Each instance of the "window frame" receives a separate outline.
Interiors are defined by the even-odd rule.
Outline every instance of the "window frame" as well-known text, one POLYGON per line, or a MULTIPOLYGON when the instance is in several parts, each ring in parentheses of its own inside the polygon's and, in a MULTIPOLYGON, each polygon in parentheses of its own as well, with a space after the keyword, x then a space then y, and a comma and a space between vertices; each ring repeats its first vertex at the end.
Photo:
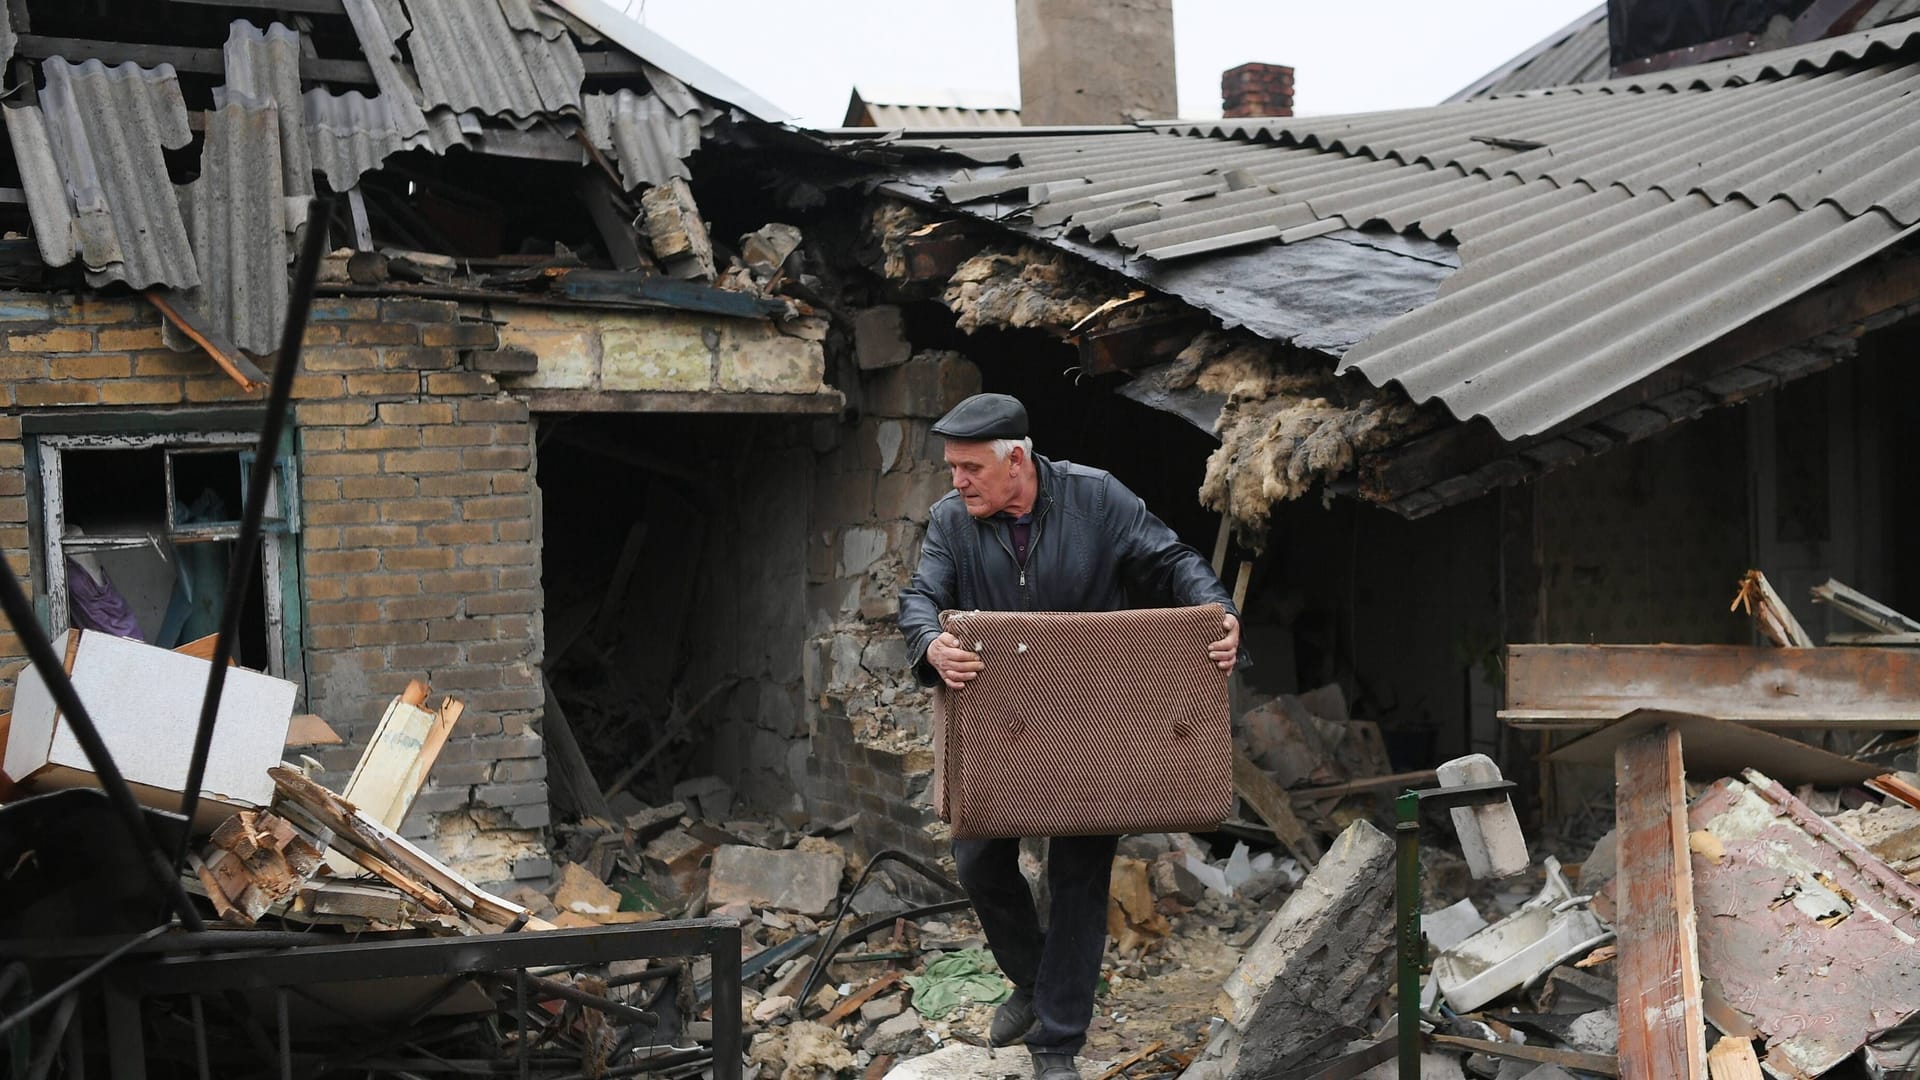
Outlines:
MULTIPOLYGON (((36 551, 42 563, 46 628, 55 636, 70 627, 69 593, 64 567, 68 552, 114 550, 145 546, 154 538, 106 537, 71 540, 65 537, 64 455, 72 452, 159 449, 164 452, 164 538, 200 542, 237 539, 240 522, 184 526, 176 524, 173 457, 175 453, 235 451, 238 455, 243 498, 259 434, 230 429, 100 433, 52 432, 30 434, 40 490, 36 498, 41 536, 36 551)), ((290 431, 284 434, 270 483, 267 515, 262 525, 260 576, 270 674, 304 685, 304 653, 298 569, 297 535, 300 531, 297 465, 290 431)))

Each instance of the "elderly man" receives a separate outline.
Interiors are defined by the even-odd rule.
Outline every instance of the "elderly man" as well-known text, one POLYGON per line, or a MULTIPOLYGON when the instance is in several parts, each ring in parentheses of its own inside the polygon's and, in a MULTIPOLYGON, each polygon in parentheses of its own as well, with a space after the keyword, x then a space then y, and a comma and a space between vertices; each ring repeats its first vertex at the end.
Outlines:
MULTIPOLYGON (((1240 628, 1231 600, 1204 558, 1150 512, 1141 499, 1108 472, 1033 455, 1025 407, 1007 394, 979 394, 960 403, 931 429, 941 436, 954 490, 934 505, 916 574, 901 598, 900 625, 921 684, 961 690, 983 670, 983 660, 938 624, 941 610, 1107 611, 1142 605, 1220 603, 1227 609, 1221 638, 1209 646, 1210 660, 1231 671, 1238 655, 1240 628)), ((1041 931, 1032 894, 1018 867, 1018 839, 956 840, 953 846, 959 875, 985 930, 990 948, 1016 990, 995 1014, 989 1038, 996 1047, 1026 1041, 1039 1080, 1066 1080, 1079 1076, 1072 1061, 1085 1043, 1106 936, 1109 881, 1117 837, 1056 837, 1049 842, 1047 872, 1052 902, 1047 930, 1041 931)), ((1087 678, 1100 678, 1101 657, 1087 657, 1087 678)))

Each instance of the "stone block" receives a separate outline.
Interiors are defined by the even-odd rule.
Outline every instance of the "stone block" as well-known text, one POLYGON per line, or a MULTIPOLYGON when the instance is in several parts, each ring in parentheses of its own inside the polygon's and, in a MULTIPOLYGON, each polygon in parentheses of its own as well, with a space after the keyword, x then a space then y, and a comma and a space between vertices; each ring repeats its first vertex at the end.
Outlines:
POLYGON ((589 329, 553 330, 525 330, 516 321, 501 329, 502 346, 528 350, 538 358, 538 369, 530 375, 510 376, 514 386, 528 388, 594 389, 599 363, 599 335, 589 329))
POLYGON ((825 368, 824 349, 820 343, 769 332, 768 336, 749 336, 730 329, 719 349, 718 384, 721 390, 750 392, 807 394, 820 392, 825 368))
POLYGON ((620 909, 621 895, 580 864, 568 863, 563 867, 555 891, 551 894, 554 905, 559 911, 593 915, 606 915, 620 909))
POLYGON ((839 557, 836 575, 842 577, 847 577, 862 573, 887 552, 890 538, 883 529, 863 526, 846 529, 839 541, 839 557))
POLYGON ((646 845, 643 853, 650 866, 666 874, 682 895, 691 894, 698 889, 703 871, 703 862, 714 849, 712 845, 698 839, 684 829, 674 828, 658 836, 646 845))
POLYGON ((734 793, 732 788, 715 776, 704 776, 689 779, 676 784, 673 790, 673 800, 683 803, 692 817, 721 822, 730 816, 734 800, 734 793))
POLYGON ((856 363, 863 370, 874 370, 898 366, 907 362, 911 356, 911 345, 906 335, 901 309, 894 305, 882 305, 856 312, 853 321, 856 363))
POLYGON ((836 900, 845 865, 844 860, 827 853, 800 851, 774 851, 742 845, 725 845, 715 851, 709 885, 709 901, 716 904, 739 900, 758 908, 773 908, 812 916, 827 914, 836 900))
POLYGON ((1363 1027, 1394 973, 1394 843, 1369 823, 1358 820, 1335 840, 1320 863, 1269 921, 1225 984, 1228 1029, 1215 1038, 1195 1067, 1220 1080, 1238 1080, 1263 1075, 1282 1063, 1291 1062, 1319 1033, 1338 1027, 1363 1027))
POLYGON ((661 391, 704 391, 712 386, 714 364, 713 331, 688 317, 661 317, 643 324, 608 328, 602 335, 601 381, 607 390, 661 391))

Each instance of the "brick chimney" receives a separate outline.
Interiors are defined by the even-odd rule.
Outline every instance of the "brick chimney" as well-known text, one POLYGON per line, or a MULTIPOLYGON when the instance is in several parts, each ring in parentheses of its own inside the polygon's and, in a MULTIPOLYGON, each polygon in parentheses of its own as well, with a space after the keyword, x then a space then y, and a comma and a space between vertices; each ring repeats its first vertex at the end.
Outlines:
POLYGON ((1294 69, 1290 66, 1259 63, 1247 63, 1224 72, 1222 76, 1223 116, 1229 118, 1262 117, 1288 117, 1293 115, 1294 69))

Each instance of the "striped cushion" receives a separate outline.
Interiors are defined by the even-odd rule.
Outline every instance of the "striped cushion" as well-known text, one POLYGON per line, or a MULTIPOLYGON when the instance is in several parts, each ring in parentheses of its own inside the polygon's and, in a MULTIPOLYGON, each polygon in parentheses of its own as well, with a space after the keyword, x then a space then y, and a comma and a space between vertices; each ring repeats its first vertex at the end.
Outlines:
POLYGON ((936 698, 936 808, 957 838, 1107 834, 1212 830, 1232 811, 1230 718, 1225 674, 1208 659, 1206 646, 1223 635, 1223 608, 1207 606, 1094 613, 1038 612, 942 612, 942 626, 983 657, 984 670, 961 691, 940 690, 936 698))

